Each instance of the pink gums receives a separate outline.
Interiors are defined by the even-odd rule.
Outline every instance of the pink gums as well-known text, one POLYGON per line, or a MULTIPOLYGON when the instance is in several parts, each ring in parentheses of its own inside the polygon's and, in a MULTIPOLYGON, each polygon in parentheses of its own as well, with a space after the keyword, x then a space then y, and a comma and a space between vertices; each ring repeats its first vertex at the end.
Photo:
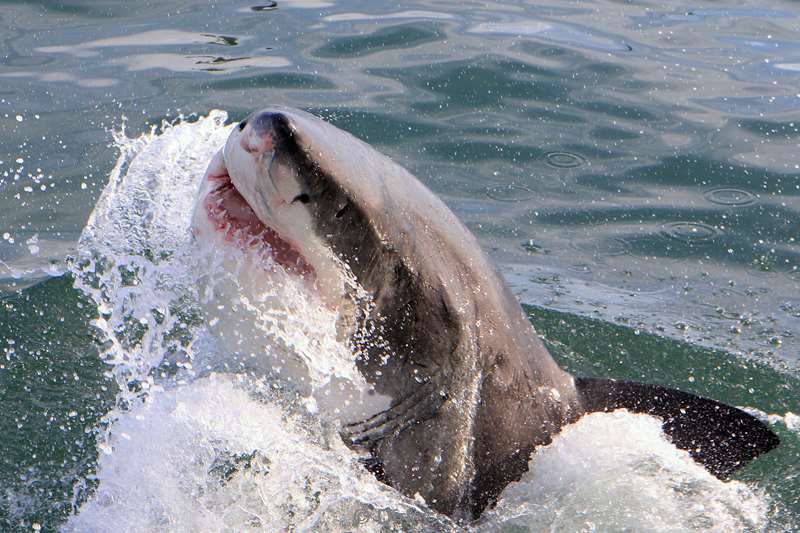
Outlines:
POLYGON ((311 282, 316 278, 313 268, 297 250, 288 242, 284 240, 273 230, 260 221, 253 210, 234 186, 227 174, 226 174, 218 176, 209 175, 207 180, 218 183, 207 195, 204 200, 204 207, 209 218, 215 229, 223 234, 226 240, 243 250, 254 249, 265 257, 270 257, 289 272, 300 275, 311 282))

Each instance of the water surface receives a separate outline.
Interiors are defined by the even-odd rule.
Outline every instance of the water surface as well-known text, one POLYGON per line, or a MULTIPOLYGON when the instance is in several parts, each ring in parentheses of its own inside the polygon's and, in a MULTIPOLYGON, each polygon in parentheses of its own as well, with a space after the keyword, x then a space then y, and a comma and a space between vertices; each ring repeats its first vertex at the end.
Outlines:
MULTIPOLYGON (((0 402, 8 415, 2 420, 0 529, 56 528, 108 481, 132 485, 135 479, 97 472, 96 428, 137 371, 156 378, 167 349, 141 357, 142 332, 125 331, 133 364, 107 364, 107 333, 90 324, 98 316, 125 321, 86 295, 109 279, 75 290, 64 258, 80 256, 78 239, 122 151, 139 149, 113 138, 123 127, 130 140, 184 114, 192 121, 216 108, 239 120, 258 106, 284 104, 311 110, 393 156, 441 196, 475 233, 529 309, 534 324, 548 338, 556 355, 573 372, 666 383, 771 415, 783 446, 736 477, 757 492, 727 500, 757 510, 729 527, 792 531, 800 518, 800 436, 791 414, 800 412, 800 9, 794 3, 771 0, 758 6, 730 0, 710 4, 629 2, 470 3, 416 2, 401 7, 389 3, 288 0, 262 3, 161 2, 133 7, 128 2, 0 2, 0 402)), ((188 215, 182 202, 152 210, 153 195, 192 165, 204 166, 201 126, 149 147, 149 185, 119 204, 128 210, 131 227, 124 265, 147 265, 170 259, 157 259, 149 246, 153 235, 179 237, 158 225, 181 227, 188 215), (173 166, 158 164, 152 146, 173 166)), ((521 500, 539 513, 518 513, 512 498, 487 527, 502 527, 513 515, 533 529, 549 525, 571 531, 591 522, 623 528, 611 512, 559 522, 546 510, 573 506, 566 500, 521 500)), ((166 402, 180 402, 181 393, 200 406, 213 385, 169 393, 166 402)), ((423 511, 403 507, 408 526, 439 523, 423 511)), ((666 528, 656 521, 627 523, 638 530, 666 528)), ((679 527, 700 530, 712 527, 701 519, 679 527)), ((228 462, 257 465, 256 459, 230 457, 228 462)), ((296 434, 263 414, 289 437, 296 434)), ((244 430, 229 426, 228 437, 244 430)))

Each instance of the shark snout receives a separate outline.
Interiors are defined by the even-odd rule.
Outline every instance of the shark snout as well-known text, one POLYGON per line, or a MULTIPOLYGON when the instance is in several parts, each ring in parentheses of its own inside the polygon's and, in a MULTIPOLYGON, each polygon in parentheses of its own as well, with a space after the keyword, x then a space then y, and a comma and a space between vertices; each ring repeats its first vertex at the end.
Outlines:
POLYGON ((241 147, 248 153, 256 157, 260 156, 266 153, 273 151, 275 146, 275 139, 272 130, 261 133, 248 127, 244 131, 239 141, 241 147))
POLYGON ((271 112, 259 112, 245 121, 239 141, 242 148, 247 152, 256 157, 274 150, 276 142, 276 138, 274 125, 274 121, 276 114, 271 112))

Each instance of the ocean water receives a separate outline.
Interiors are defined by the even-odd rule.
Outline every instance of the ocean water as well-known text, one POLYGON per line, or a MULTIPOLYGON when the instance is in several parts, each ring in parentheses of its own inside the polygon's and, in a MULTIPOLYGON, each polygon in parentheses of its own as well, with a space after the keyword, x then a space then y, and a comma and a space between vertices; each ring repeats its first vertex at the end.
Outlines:
POLYGON ((192 242, 189 227, 198 180, 231 124, 257 108, 278 103, 307 109, 362 138, 409 169, 447 202, 493 257, 558 361, 575 374, 634 379, 677 387, 739 406, 763 418, 782 439, 782 446, 721 483, 668 443, 651 417, 619 413, 588 415, 531 458, 530 471, 469 529, 488 531, 794 531, 800 527, 800 97, 800 8, 793 2, 688 2, 404 3, 279 0, 275 2, 0 2, 0 409, 0 531, 443 531, 464 528, 376 481, 340 441, 333 424, 317 414, 337 386, 354 376, 327 314, 290 282, 258 280, 244 258, 192 242), (306 392, 290 389, 283 378, 297 361, 311 370, 306 392))

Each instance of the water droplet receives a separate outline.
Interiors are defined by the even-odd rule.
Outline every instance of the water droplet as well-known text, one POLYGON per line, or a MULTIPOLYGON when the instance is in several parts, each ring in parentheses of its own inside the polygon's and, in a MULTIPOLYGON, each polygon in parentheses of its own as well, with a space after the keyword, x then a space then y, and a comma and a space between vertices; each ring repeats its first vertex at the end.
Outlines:
POLYGON ((551 152, 546 155, 547 164, 556 168, 574 168, 583 164, 585 160, 582 156, 568 152, 559 151, 557 152, 551 152))
POLYGON ((549 253, 549 251, 545 249, 540 245, 536 243, 531 239, 524 242, 521 245, 524 250, 530 254, 549 253))
POLYGON ((501 185, 489 187, 486 190, 487 196, 495 200, 506 202, 518 202, 528 200, 534 198, 535 194, 527 187, 520 185, 508 184, 510 185, 501 185))
POLYGON ((38 233, 25 241, 28 247, 29 251, 31 255, 37 255, 40 249, 38 245, 38 233))
POLYGON ((674 222, 663 226, 662 231, 666 236, 689 244, 702 242, 710 240, 720 234, 720 230, 705 224, 697 222, 674 222))
POLYGON ((755 195, 747 191, 733 188, 720 188, 707 191, 704 195, 707 200, 718 205, 731 206, 742 206, 754 203, 757 199, 755 195))

